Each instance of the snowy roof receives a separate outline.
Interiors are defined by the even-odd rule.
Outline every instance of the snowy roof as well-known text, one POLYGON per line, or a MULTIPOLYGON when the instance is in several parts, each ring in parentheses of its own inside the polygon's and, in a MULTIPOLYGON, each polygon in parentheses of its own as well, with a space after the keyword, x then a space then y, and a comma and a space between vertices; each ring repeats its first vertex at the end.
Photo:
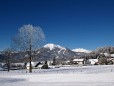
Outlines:
POLYGON ((84 61, 84 59, 75 59, 72 61, 84 61))
POLYGON ((114 54, 111 54, 111 57, 114 57, 114 54))
POLYGON ((89 61, 99 62, 98 61, 98 59, 89 59, 89 61))
POLYGON ((66 63, 69 63, 71 61, 66 61, 66 63))
MULTIPOLYGON (((37 65, 36 64, 39 62, 31 62, 31 64, 33 67, 37 65)), ((30 65, 29 61, 26 66, 29 67, 30 65)))

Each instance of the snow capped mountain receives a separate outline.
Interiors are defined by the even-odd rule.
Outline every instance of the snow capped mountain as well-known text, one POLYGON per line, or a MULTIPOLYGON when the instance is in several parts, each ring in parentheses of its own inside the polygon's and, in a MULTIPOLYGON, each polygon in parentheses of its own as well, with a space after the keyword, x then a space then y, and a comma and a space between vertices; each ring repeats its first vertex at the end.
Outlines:
MULTIPOLYGON (((114 57, 114 47, 107 47, 99 48, 93 51, 88 50, 81 48, 79 48, 71 50, 67 48, 63 47, 62 46, 51 43, 49 44, 47 44, 42 47, 39 49, 37 49, 33 52, 32 53, 33 57, 34 56, 33 60, 36 61, 38 61, 43 60, 41 61, 49 60, 53 60, 51 59, 56 58, 61 60, 65 60, 73 58, 84 58, 85 56, 85 55, 89 58, 96 58, 97 55, 101 53, 102 53, 106 56, 108 57, 109 56, 114 57)), ((14 52, 11 57, 15 57, 14 58, 13 60, 19 62, 17 61, 22 61, 22 62, 26 61, 30 61, 29 60, 28 52, 18 51, 20 52, 14 52)), ((0 61, 4 59, 4 57, 0 52, 0 61)))
POLYGON ((52 50, 56 48, 63 49, 65 50, 65 48, 60 46, 61 45, 56 45, 51 43, 49 44, 44 45, 44 48, 50 48, 48 49, 52 50))
POLYGON ((56 45, 51 43, 49 44, 44 45, 41 49, 37 50, 36 52, 38 56, 37 57, 42 59, 46 59, 59 58, 59 59, 66 58, 76 57, 78 55, 76 53, 67 48, 65 48, 59 45, 56 45))
POLYGON ((76 48, 78 49, 73 49, 72 51, 80 53, 90 53, 91 51, 81 48, 76 48))

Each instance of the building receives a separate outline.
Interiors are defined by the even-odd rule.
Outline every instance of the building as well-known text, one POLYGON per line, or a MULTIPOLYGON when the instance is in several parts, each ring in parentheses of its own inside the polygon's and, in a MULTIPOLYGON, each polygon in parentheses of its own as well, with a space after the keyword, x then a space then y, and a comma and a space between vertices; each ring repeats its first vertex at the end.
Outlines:
POLYGON ((96 65, 94 64, 98 63, 98 59, 89 59, 90 65, 96 65))
MULTIPOLYGON (((32 68, 34 68, 41 69, 41 68, 43 65, 39 62, 31 62, 32 68)), ((26 64, 26 68, 29 69, 30 67, 30 63, 29 62, 26 64)))
POLYGON ((73 63, 79 65, 83 65, 84 63, 84 59, 75 59, 74 58, 73 63))

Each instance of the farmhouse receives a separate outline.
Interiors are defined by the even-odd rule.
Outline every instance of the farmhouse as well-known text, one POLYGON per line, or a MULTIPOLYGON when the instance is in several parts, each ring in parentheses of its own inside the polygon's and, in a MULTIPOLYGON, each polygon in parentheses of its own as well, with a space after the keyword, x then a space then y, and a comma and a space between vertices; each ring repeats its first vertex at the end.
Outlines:
POLYGON ((84 59, 74 59, 73 62, 74 64, 83 65, 84 63, 84 59))
MULTIPOLYGON (((36 68, 41 69, 41 68, 43 65, 39 62, 31 62, 32 68, 36 68)), ((29 69, 30 67, 30 63, 29 62, 26 64, 26 68, 29 69)))

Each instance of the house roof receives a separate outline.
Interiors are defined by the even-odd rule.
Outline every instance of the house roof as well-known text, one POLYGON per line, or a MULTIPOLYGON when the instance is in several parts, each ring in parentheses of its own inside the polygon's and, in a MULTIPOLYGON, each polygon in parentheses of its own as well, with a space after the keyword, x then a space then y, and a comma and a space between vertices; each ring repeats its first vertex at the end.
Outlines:
POLYGON ((89 61, 98 61, 98 59, 89 59, 89 61))
MULTIPOLYGON (((34 68, 39 62, 31 62, 31 64, 34 68)), ((30 65, 29 61, 26 66, 29 67, 30 65)))
POLYGON ((84 61, 84 59, 75 59, 72 61, 84 61))

